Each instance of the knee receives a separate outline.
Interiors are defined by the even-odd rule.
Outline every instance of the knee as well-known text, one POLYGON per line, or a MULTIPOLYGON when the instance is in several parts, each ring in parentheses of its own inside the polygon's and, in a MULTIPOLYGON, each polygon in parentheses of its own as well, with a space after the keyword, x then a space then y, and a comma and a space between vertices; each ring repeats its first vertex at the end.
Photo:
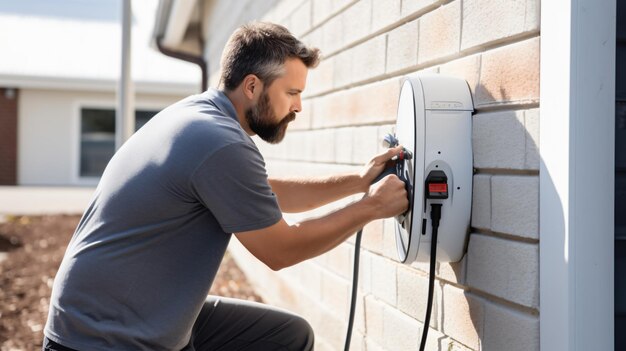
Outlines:
POLYGON ((293 327, 294 333, 293 335, 297 337, 294 343, 294 350, 313 350, 314 342, 314 332, 311 326, 305 319, 300 317, 296 317, 293 321, 293 327))

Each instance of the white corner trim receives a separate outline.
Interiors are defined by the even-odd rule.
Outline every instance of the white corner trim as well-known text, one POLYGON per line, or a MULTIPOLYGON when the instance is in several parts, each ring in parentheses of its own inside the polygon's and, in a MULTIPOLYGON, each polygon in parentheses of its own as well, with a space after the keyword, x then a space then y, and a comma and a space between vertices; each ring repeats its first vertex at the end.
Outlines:
POLYGON ((541 19, 540 176, 540 350, 612 350, 614 346, 614 276, 614 219, 614 168, 615 28, 616 0, 551 0, 541 2, 541 19))

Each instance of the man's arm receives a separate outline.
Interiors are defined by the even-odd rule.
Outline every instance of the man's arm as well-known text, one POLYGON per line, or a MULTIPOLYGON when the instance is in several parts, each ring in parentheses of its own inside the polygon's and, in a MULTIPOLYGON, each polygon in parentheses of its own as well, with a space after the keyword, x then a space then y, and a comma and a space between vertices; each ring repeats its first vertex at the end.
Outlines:
POLYGON ((256 257, 273 270, 278 270, 319 255, 335 247, 345 240, 366 224, 372 220, 394 216, 405 211, 408 205, 408 201, 404 183, 394 175, 389 175, 371 187, 367 195, 362 199, 324 217, 304 221, 290 226, 282 218, 278 223, 263 229, 247 232, 235 233, 238 240, 256 257))
POLYGON ((371 159, 361 172, 357 173, 338 175, 306 178, 302 177, 286 178, 270 178, 269 181, 273 191, 276 195, 282 211, 288 213, 301 212, 311 210, 353 194, 357 193, 366 192, 372 182, 383 170, 387 161, 399 154, 403 147, 398 147, 387 150, 371 159))

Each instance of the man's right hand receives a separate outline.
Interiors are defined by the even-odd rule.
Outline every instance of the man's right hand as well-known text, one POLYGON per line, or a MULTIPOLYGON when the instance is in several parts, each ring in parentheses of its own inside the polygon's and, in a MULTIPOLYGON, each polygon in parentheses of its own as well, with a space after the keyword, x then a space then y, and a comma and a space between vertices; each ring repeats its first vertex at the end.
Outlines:
POLYGON ((385 177, 371 186, 369 189, 366 200, 372 201, 377 209, 378 218, 384 218, 391 217, 402 214, 407 210, 409 203, 405 186, 405 183, 396 176, 392 174, 385 177))

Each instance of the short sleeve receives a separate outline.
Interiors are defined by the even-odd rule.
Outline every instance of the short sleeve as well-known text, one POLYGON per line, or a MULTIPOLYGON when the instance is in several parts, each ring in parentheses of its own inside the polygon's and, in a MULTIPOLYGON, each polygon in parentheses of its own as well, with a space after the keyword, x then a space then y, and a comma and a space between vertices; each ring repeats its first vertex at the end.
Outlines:
POLYGON ((277 223, 282 217, 282 213, 278 204, 276 197, 269 184, 264 161, 261 155, 254 145, 241 142, 227 145, 215 152, 202 162, 191 176, 191 185, 198 198, 214 216, 224 231, 231 233, 261 229, 277 223))

